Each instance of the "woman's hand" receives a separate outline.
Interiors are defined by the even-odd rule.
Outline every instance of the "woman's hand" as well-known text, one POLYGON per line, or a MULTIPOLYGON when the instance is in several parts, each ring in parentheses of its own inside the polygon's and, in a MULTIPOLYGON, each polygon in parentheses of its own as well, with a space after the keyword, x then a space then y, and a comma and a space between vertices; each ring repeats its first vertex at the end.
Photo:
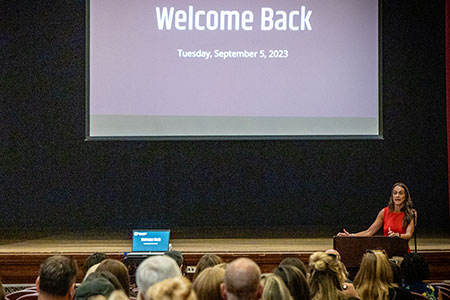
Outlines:
POLYGON ((388 236, 391 237, 400 237, 400 233, 394 232, 392 231, 390 227, 388 229, 388 236))
POLYGON ((349 237, 353 235, 349 233, 349 231, 348 233, 344 227, 343 232, 340 232, 336 235, 339 237, 349 237))
POLYGON ((352 283, 344 283, 342 286, 343 293, 349 296, 356 298, 360 298, 357 292, 352 283))

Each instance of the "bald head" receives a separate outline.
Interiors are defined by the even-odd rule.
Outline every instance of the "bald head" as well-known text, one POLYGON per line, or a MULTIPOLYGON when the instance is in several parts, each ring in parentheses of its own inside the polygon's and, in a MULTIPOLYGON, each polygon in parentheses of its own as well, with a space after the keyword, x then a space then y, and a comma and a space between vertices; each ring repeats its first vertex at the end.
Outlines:
POLYGON ((261 272, 257 264, 252 260, 245 258, 239 258, 227 265, 226 269, 224 282, 221 287, 222 293, 222 298, 230 300, 236 299, 243 300, 251 300, 261 298, 262 288, 260 281, 261 272))
POLYGON ((325 251, 326 254, 336 257, 337 260, 340 260, 341 259, 340 254, 337 250, 333 249, 329 249, 325 251))

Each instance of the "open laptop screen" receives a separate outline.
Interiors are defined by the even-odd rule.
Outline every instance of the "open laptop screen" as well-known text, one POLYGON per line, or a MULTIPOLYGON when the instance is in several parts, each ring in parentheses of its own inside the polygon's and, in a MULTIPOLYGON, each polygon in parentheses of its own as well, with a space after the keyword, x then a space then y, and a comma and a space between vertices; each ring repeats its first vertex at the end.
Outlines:
POLYGON ((169 250, 169 244, 170 230, 133 230, 132 247, 132 252, 165 252, 169 250))

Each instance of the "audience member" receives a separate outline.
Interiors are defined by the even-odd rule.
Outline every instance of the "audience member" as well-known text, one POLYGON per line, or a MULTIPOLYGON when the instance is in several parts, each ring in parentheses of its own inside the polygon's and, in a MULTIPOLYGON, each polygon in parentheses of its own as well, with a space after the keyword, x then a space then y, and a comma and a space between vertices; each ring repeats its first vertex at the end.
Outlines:
POLYGON ((349 274, 344 264, 342 263, 340 254, 337 250, 333 249, 329 249, 324 252, 336 260, 338 264, 338 276, 341 283, 341 284, 345 283, 350 284, 351 282, 348 278, 349 274))
POLYGON ((107 300, 130 300, 123 291, 119 290, 114 290, 116 291, 113 291, 107 300))
POLYGON ((336 256, 332 257, 324 252, 315 252, 310 257, 310 262, 309 264, 311 268, 309 280, 309 284, 311 292, 311 296, 313 300, 318 300, 322 299, 333 300, 357 299, 357 295, 354 289, 352 290, 345 284, 341 284, 339 277, 339 264, 336 256))
POLYGON ((98 271, 90 274, 84 279, 83 283, 87 281, 91 280, 95 278, 102 278, 106 279, 114 286, 114 290, 122 290, 124 293, 122 284, 119 281, 115 275, 108 271, 98 271))
POLYGON ((180 276, 178 277, 170 278, 157 283, 150 287, 146 293, 146 298, 153 300, 197 300, 196 296, 194 292, 191 288, 191 284, 189 280, 184 277, 180 276))
POLYGON ((274 274, 270 273, 265 273, 267 274, 262 274, 261 278, 261 282, 263 286, 263 291, 261 299, 264 300, 293 300, 290 293, 288 288, 280 277, 274 274))
POLYGON ((407 290, 415 292, 421 294, 425 296, 431 300, 438 300, 438 290, 433 287, 433 286, 425 284, 422 280, 426 279, 429 273, 429 267, 423 255, 416 253, 409 253, 401 263, 401 268, 403 275, 404 280, 403 287, 407 290))
POLYGON ((216 268, 220 268, 224 270, 226 270, 227 265, 228 264, 224 262, 219 264, 218 264, 212 267, 216 268))
POLYGON ((370 250, 364 254, 359 270, 353 282, 358 293, 363 300, 394 300, 392 299, 401 300, 411 300, 413 299, 410 293, 400 288, 395 284, 393 282, 393 274, 392 269, 386 254, 382 251, 378 250, 370 250))
POLYGON ((281 265, 274 269, 273 273, 281 278, 289 290, 291 295, 294 300, 310 300, 310 291, 305 275, 296 267, 289 265, 281 265))
POLYGON ((98 267, 101 264, 99 263, 96 264, 91 266, 85 274, 84 278, 83 279, 83 283, 89 275, 95 272, 98 267))
POLYGON ((341 256, 339 252, 337 250, 333 249, 328 249, 324 252, 330 256, 335 256, 338 261, 341 261, 341 256))
POLYGON ((107 260, 103 260, 97 268, 96 271, 97 272, 107 271, 112 273, 119 281, 122 286, 124 291, 128 298, 130 294, 130 279, 127 267, 121 262, 117 260, 111 259, 105 259, 107 260))
POLYGON ((193 281, 195 281, 195 280, 200 273, 205 269, 209 267, 212 267, 219 264, 223 263, 223 260, 218 256, 214 254, 206 254, 202 256, 197 264, 196 269, 193 276, 193 281))
POLYGON ((41 300, 69 300, 73 299, 75 290, 75 284, 77 272, 77 265, 73 259, 65 256, 51 256, 44 261, 41 265, 39 275, 36 281, 36 287, 39 294, 38 299, 41 300))
POLYGON ((284 265, 288 265, 296 267, 303 273, 306 278, 307 274, 307 270, 305 265, 299 258, 295 257, 288 257, 281 261, 280 266, 284 265))
POLYGON ((256 300, 261 298, 263 288, 260 279, 261 273, 257 264, 253 261, 247 258, 238 258, 226 266, 224 282, 221 285, 221 295, 224 300, 256 300))
POLYGON ((76 289, 75 296, 75 300, 91 300, 91 297, 98 296, 103 296, 108 298, 115 289, 111 282, 107 279, 102 277, 96 277, 91 275, 76 289))
POLYGON ((179 267, 181 272, 184 277, 185 274, 185 268, 184 261, 184 257, 180 251, 172 250, 164 253, 164 255, 165 255, 174 259, 179 267))
POLYGON ((222 300, 221 295, 220 289, 220 285, 224 282, 225 273, 225 269, 217 267, 208 267, 197 277, 193 283, 193 289, 197 296, 197 300, 222 300))
POLYGON ((393 280, 392 282, 398 286, 402 286, 402 278, 400 266, 395 263, 397 262, 395 262, 390 259, 389 258, 389 262, 393 273, 393 280))
POLYGON ((343 291, 347 295, 356 297, 358 296, 353 284, 349 278, 348 279, 349 274, 344 264, 341 260, 341 258, 340 254, 337 250, 333 249, 329 249, 325 251, 326 254, 336 261, 337 265, 337 272, 339 281, 343 291))
POLYGON ((104 253, 98 252, 96 252, 91 255, 87 257, 84 263, 83 268, 83 272, 85 276, 90 268, 94 265, 98 264, 104 260, 108 258, 108 256, 104 253))
POLYGON ((149 288, 154 284, 169 278, 181 276, 181 272, 176 262, 171 258, 167 256, 151 256, 143 261, 138 267, 136 273, 136 281, 139 292, 138 296, 146 300, 151 300, 145 298, 146 293, 149 288))

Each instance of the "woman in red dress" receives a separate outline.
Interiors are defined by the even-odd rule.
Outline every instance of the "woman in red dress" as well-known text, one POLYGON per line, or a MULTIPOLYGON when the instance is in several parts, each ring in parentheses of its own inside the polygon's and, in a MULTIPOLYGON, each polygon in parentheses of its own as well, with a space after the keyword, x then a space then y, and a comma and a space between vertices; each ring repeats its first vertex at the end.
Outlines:
POLYGON ((416 211, 412 208, 413 205, 408 188, 404 183, 397 183, 393 186, 388 206, 380 210, 376 219, 368 229, 357 233, 350 233, 345 229, 337 234, 339 236, 373 236, 381 227, 383 224, 384 236, 397 237, 408 240, 413 236, 414 230, 414 218, 417 218, 416 211))

